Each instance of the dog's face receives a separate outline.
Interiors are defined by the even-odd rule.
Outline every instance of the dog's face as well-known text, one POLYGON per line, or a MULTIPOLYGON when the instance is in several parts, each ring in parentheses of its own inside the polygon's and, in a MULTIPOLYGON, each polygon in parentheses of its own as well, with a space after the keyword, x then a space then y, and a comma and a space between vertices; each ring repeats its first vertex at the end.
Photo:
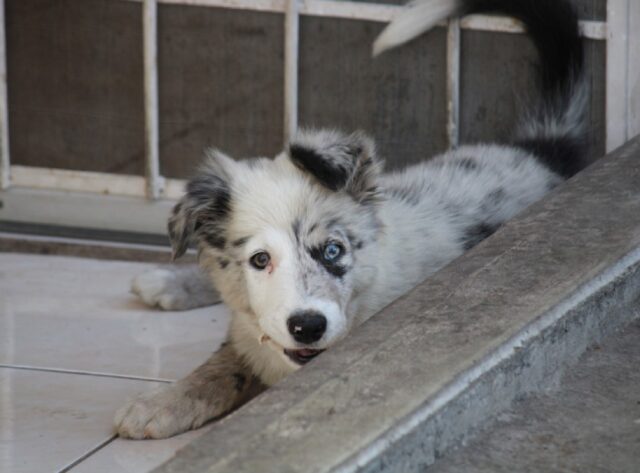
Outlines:
POLYGON ((261 158, 237 162, 219 153, 213 153, 200 174, 189 182, 186 195, 176 206, 169 222, 169 232, 176 257, 183 253, 191 240, 197 241, 201 261, 210 273, 225 302, 235 311, 249 314, 261 339, 278 352, 291 366, 300 366, 345 335, 352 324, 355 310, 353 306, 354 296, 371 281, 375 269, 364 256, 373 246, 381 230, 376 211, 378 198, 376 183, 379 170, 372 141, 363 134, 344 135, 334 132, 303 132, 291 144, 288 151, 273 160, 261 158))

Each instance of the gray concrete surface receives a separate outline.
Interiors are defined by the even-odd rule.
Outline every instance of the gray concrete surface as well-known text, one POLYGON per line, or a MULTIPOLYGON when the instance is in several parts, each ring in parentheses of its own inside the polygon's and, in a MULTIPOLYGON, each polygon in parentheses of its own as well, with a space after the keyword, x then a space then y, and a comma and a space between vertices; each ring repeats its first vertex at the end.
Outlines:
POLYGON ((474 431, 525 394, 542 391, 557 382, 564 367, 574 363, 588 345, 634 319, 640 289, 640 137, 599 162, 527 210, 488 239, 363 324, 345 341, 228 417, 158 470, 162 472, 231 471, 236 472, 419 471, 465 440, 474 431))
MULTIPOLYGON (((532 396, 515 404, 514 408, 498 416, 496 424, 488 430, 482 432, 467 446, 447 455, 425 471, 432 473, 542 473, 637 473, 640 469, 640 321, 635 321, 620 332, 606 338, 602 344, 592 345, 575 366, 568 370, 558 390, 532 396)), ((640 304, 635 309, 640 311, 640 304)))

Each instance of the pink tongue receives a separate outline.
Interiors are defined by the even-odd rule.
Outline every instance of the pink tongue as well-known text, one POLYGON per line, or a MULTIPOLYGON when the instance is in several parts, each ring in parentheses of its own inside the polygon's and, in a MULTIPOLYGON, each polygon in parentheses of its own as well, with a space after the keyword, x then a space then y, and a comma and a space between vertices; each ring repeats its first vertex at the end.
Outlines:
POLYGON ((301 349, 296 351, 299 356, 306 357, 312 356, 316 354, 317 352, 317 350, 311 349, 301 349))

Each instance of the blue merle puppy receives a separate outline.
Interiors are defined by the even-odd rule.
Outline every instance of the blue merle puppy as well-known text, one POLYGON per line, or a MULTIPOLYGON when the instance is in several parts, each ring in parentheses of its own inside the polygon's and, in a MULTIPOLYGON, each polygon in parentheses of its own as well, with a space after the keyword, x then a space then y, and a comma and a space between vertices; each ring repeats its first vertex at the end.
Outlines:
POLYGON ((134 438, 163 438, 198 427, 244 403, 261 390, 293 372, 342 339, 368 317, 497 230, 505 222, 583 167, 583 138, 585 134, 588 92, 584 78, 583 50, 575 10, 564 0, 426 0, 413 3, 389 25, 373 46, 376 53, 401 45, 446 19, 476 13, 495 13, 516 18, 524 24, 540 55, 540 101, 527 112, 510 143, 464 146, 397 173, 383 173, 373 140, 363 133, 346 134, 329 130, 301 132, 278 157, 236 161, 217 151, 212 151, 197 177, 190 181, 168 224, 175 257, 182 255, 192 241, 197 244, 201 269, 157 269, 134 280, 134 290, 148 303, 173 310, 212 304, 220 297, 233 312, 227 342, 202 365, 185 378, 154 393, 143 395, 124 406, 116 415, 116 429, 120 436, 134 438))

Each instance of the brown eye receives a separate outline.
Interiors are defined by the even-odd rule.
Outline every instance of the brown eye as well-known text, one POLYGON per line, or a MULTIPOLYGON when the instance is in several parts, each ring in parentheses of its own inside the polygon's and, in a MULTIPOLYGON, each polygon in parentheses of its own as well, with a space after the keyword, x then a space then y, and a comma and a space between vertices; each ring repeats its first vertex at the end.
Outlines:
POLYGON ((268 265, 270 261, 270 255, 266 252, 260 252, 255 254, 251 257, 249 261, 252 266, 256 269, 261 270, 265 269, 268 265))

